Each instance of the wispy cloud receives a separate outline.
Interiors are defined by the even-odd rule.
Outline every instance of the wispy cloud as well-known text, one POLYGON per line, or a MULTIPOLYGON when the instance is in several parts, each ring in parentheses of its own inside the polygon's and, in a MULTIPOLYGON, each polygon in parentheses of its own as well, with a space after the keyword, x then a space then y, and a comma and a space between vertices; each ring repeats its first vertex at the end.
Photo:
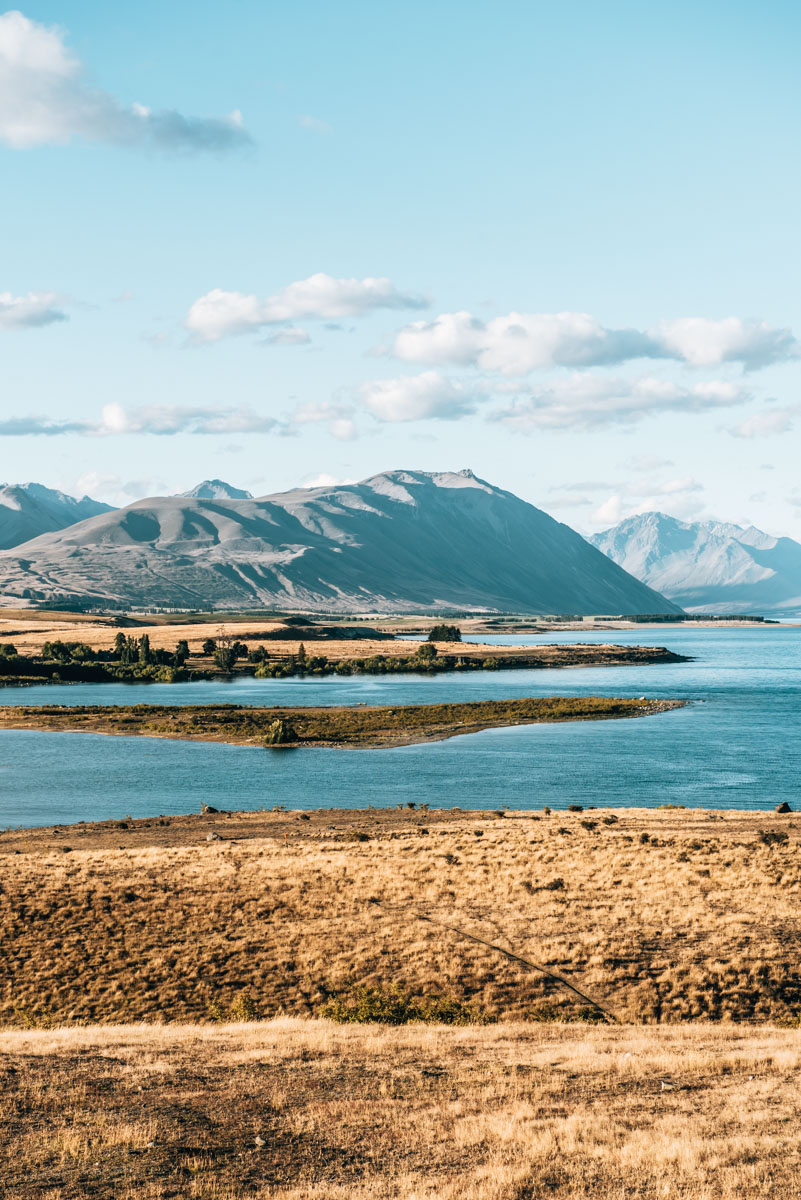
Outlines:
POLYGON ((8 330, 40 327, 67 320, 67 315, 63 310, 64 301, 51 292, 31 292, 23 296, 15 296, 9 292, 0 292, 0 329, 8 330))
POLYGON ((466 311, 441 314, 432 321, 415 321, 399 331, 389 352, 400 360, 424 364, 473 366, 512 377, 523 376, 541 368, 615 365, 640 358, 676 360, 699 368, 733 362, 751 370, 799 356, 799 344, 789 329, 775 329, 760 321, 749 321, 734 317, 717 320, 694 317, 662 322, 648 330, 606 328, 590 314, 569 312, 532 314, 513 312, 485 322, 466 311))
POLYGON ((753 439, 758 437, 773 436, 788 432, 793 429, 795 419, 801 411, 798 406, 768 409, 753 415, 729 430, 732 435, 741 438, 753 439))
POLYGON ((54 436, 70 434, 99 437, 137 434, 163 436, 182 434, 210 435, 246 433, 285 433, 289 431, 288 423, 259 413, 245 406, 220 407, 153 405, 128 409, 117 403, 110 403, 103 408, 100 418, 96 420, 58 420, 38 416, 11 418, 0 421, 0 436, 14 437, 29 436, 54 436))
POLYGON ((299 406, 295 411, 292 417, 292 428, 312 424, 326 424, 331 435, 341 441, 353 441, 358 435, 358 430, 353 417, 353 406, 346 404, 307 404, 299 406))
POLYGON ((251 142, 238 110, 224 117, 193 117, 174 110, 155 111, 142 104, 126 105, 110 94, 85 82, 82 65, 67 47, 63 30, 30 20, 16 10, 0 15, 0 140, 17 150, 49 144, 66 144, 75 137, 121 145, 152 145, 168 151, 223 151, 238 148, 251 142))
POLYGON ((265 326, 303 319, 334 320, 339 318, 362 316, 381 309, 420 309, 429 303, 422 295, 399 291, 389 278, 336 278, 324 273, 317 273, 305 279, 297 281, 262 301, 255 295, 215 288, 199 298, 192 304, 185 322, 187 329, 200 341, 212 342, 227 336, 255 331, 265 326))
POLYGON ((329 134, 333 131, 331 125, 325 121, 310 115, 303 114, 298 116, 298 124, 303 128, 319 134, 329 134))
POLYGON ((723 409, 745 403, 752 398, 748 391, 730 382, 715 380, 687 386, 656 378, 616 379, 585 373, 579 373, 517 399, 509 406, 493 414, 493 419, 521 432, 544 430, 585 430, 608 426, 632 425, 647 417, 665 413, 701 413, 723 409))

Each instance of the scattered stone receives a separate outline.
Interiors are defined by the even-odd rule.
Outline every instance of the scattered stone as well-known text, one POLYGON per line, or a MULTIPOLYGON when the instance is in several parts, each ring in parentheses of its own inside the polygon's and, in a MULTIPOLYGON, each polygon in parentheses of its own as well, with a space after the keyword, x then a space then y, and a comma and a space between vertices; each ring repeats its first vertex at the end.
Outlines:
POLYGON ((223 840, 219 835, 213 832, 211 832, 206 835, 206 841, 209 842, 215 841, 219 841, 223 840))
POLYGON ((780 814, 787 814, 792 812, 793 810, 787 802, 783 802, 776 807, 775 811, 780 814))
POLYGON ((201 808, 201 815, 216 814, 220 811, 216 807, 209 805, 204 802, 201 808))

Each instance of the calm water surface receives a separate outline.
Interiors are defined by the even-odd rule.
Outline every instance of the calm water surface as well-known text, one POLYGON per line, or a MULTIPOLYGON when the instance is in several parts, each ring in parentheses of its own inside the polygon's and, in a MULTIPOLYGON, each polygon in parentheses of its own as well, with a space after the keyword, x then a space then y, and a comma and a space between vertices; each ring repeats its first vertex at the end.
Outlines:
MULTIPOLYGON (((695 659, 688 663, 630 667, 460 673, 437 676, 340 677, 149 685, 71 685, 2 689, 3 704, 352 704, 400 704, 561 694, 675 697, 694 701, 687 709, 638 720, 531 726, 487 731, 428 745, 376 750, 269 750, 221 745, 71 733, 0 732, 0 827, 197 811, 202 802, 239 809, 284 805, 293 808, 388 806, 411 800, 436 806, 532 808, 577 803, 616 806, 675 804, 720 808, 771 808, 783 800, 801 806, 801 628, 677 629, 668 628, 581 634, 587 643, 661 644, 695 659)), ((497 636, 486 640, 511 644, 576 642, 575 632, 523 638, 497 636)))

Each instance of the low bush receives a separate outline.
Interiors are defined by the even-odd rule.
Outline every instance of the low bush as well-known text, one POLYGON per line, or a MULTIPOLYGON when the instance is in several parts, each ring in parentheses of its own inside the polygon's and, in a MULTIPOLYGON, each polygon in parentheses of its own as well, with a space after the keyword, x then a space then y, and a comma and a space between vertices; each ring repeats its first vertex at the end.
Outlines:
POLYGON ((399 1025, 415 1023, 442 1024, 461 1026, 490 1024, 498 1021, 496 1017, 474 1006, 450 998, 433 996, 419 997, 406 994, 395 988, 388 990, 359 988, 349 995, 333 996, 317 1010, 319 1017, 339 1023, 373 1023, 399 1025))

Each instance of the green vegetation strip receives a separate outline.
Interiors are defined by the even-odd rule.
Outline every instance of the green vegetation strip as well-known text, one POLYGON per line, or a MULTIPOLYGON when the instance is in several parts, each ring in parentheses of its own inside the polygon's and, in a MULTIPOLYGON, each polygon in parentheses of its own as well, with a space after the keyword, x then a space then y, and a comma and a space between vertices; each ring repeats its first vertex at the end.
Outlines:
POLYGON ((259 708, 228 705, 181 706, 0 706, 0 728, 90 732, 131 736, 158 736, 184 740, 202 740, 266 746, 379 746, 439 739, 488 728, 533 723, 635 717, 644 716, 684 706, 682 701, 591 697, 572 698, 546 697, 450 704, 383 707, 276 707, 259 708))

